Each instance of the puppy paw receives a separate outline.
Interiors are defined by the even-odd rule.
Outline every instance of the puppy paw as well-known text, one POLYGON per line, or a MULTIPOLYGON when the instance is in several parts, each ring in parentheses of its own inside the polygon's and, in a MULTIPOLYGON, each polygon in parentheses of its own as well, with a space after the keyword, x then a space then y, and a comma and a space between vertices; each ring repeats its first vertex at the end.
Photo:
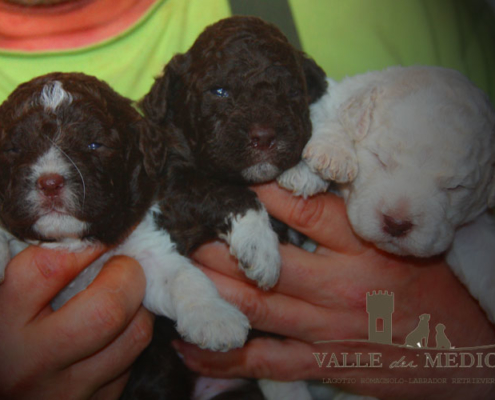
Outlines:
POLYGON ((329 186, 329 182, 325 181, 318 175, 309 169, 308 165, 303 161, 302 161, 294 167, 284 172, 278 177, 277 182, 280 186, 293 192, 294 195, 298 196, 302 196, 305 198, 322 192, 326 192, 329 186))
POLYGON ((247 277, 257 282, 259 287, 265 290, 274 286, 279 279, 281 261, 279 251, 279 244, 277 234, 272 230, 268 215, 264 208, 261 210, 248 210, 244 215, 233 217, 231 221, 232 225, 230 232, 226 235, 226 239, 230 246, 230 252, 239 260, 239 264, 247 277))
POLYGON ((185 340, 195 344, 202 348, 214 351, 227 351, 235 348, 242 347, 246 340, 250 326, 249 321, 245 315, 240 312, 237 308, 220 298, 210 300, 205 302, 204 299, 198 298, 198 302, 191 304, 183 309, 177 320, 177 329, 179 333, 185 340))
POLYGON ((358 161, 354 150, 352 146, 339 141, 321 140, 316 139, 309 142, 303 153, 303 157, 310 169, 318 173, 323 179, 335 181, 341 183, 349 182, 355 179, 358 172, 358 161))

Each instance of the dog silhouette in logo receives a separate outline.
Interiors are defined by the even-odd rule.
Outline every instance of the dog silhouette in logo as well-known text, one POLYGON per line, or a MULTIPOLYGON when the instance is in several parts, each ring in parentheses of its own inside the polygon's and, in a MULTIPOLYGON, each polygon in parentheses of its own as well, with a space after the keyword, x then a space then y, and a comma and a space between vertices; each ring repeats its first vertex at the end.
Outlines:
POLYGON ((419 347, 417 348, 427 347, 429 334, 430 328, 429 330, 429 326, 430 314, 422 314, 419 318, 419 322, 416 328, 406 336, 405 345, 409 347, 419 347))
POLYGON ((445 325, 443 324, 437 324, 435 328, 436 330, 436 338, 435 336, 436 344, 436 348, 439 349, 450 349, 452 348, 450 340, 447 337, 445 333, 445 325))

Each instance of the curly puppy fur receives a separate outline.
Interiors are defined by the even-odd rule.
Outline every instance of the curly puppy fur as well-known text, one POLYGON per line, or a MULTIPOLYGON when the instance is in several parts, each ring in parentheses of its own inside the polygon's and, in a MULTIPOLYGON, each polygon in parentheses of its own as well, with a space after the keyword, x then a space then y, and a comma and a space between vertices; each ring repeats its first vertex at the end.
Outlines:
POLYGON ((116 244, 140 221, 150 205, 155 189, 153 179, 163 168, 163 143, 127 99, 117 94, 105 83, 87 75, 53 73, 20 85, 0 107, 0 169, 5 172, 0 175, 0 217, 3 227, 19 239, 36 243, 64 241, 98 242, 106 244, 116 244), (144 152, 140 149, 151 147, 148 142, 153 142, 153 148, 158 149, 155 153, 144 152))
POLYGON ((293 47, 276 27, 255 17, 230 17, 210 26, 201 34, 188 52, 174 56, 142 102, 142 107, 146 116, 184 140, 185 150, 184 164, 170 171, 170 183, 167 188, 168 200, 163 208, 163 224, 170 232, 180 251, 186 254, 202 243, 229 232, 235 216, 242 216, 249 210, 262 210, 253 192, 245 187, 249 184, 269 181, 298 162, 303 148, 312 133, 308 105, 322 95, 326 88, 324 74, 315 62, 293 47))
MULTIPOLYGON (((307 56, 293 47, 276 27, 255 17, 231 17, 210 26, 200 35, 187 53, 177 55, 167 64, 163 72, 141 103, 145 115, 152 121, 167 130, 181 145, 175 148, 172 162, 168 170, 163 198, 156 221, 169 232, 180 253, 187 255, 200 245, 215 238, 225 239, 246 275, 264 289, 270 288, 277 282, 280 265, 277 235, 273 232, 267 212, 247 185, 270 181, 299 161, 302 150, 311 135, 309 105, 324 93, 327 85, 324 72, 307 56)), ((140 362, 153 364, 154 351, 149 350, 140 362)), ((132 380, 147 381, 135 370, 132 380)), ((150 384, 148 391, 161 389, 150 384)), ((148 376, 147 382, 154 380, 148 376)))
POLYGON ((491 243, 495 243, 495 220, 485 211, 495 205, 495 111, 486 95, 458 71, 437 67, 395 67, 347 78, 339 83, 331 83, 328 93, 317 103, 312 106, 313 136, 303 152, 304 162, 280 177, 278 183, 305 196, 326 189, 328 178, 340 182, 338 187, 346 202, 349 219, 356 233, 386 251, 394 254, 427 257, 447 252, 447 260, 452 269, 481 303, 491 320, 495 322, 495 267, 495 251, 491 243))

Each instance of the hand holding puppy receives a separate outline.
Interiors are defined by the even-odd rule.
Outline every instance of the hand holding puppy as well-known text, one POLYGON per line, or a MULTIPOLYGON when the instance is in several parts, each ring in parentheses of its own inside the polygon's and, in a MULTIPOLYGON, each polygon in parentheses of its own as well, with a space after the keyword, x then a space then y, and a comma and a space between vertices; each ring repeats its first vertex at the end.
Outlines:
POLYGON ((6 271, 7 278, 0 287, 0 397, 20 399, 41 398, 68 398, 88 398, 94 396, 107 399, 118 398, 127 380, 127 371, 134 360, 150 341, 152 329, 152 316, 141 305, 145 287, 144 275, 140 266, 128 257, 116 257, 109 261, 89 288, 81 293, 56 312, 51 309, 50 300, 82 270, 99 256, 103 251, 87 251, 71 254, 31 246, 11 260, 6 271))
MULTIPOLYGON (((308 200, 296 198, 272 184, 258 187, 256 191, 270 213, 321 244, 313 255, 293 246, 282 246, 283 269, 279 283, 272 292, 265 293, 258 290, 231 266, 233 262, 224 246, 217 244, 205 246, 195 253, 196 260, 205 265, 204 270, 215 283, 224 297, 238 305, 249 318, 254 328, 289 337, 284 340, 260 338, 249 341, 244 348, 220 354, 201 351, 193 346, 179 343, 179 351, 184 355, 187 366, 204 375, 223 377, 242 376, 283 380, 355 377, 390 377, 388 366, 375 369, 355 369, 318 368, 312 352, 328 351, 328 347, 312 344, 322 340, 367 339, 366 291, 387 290, 395 293, 394 343, 400 343, 416 325, 420 314, 428 312, 431 316, 431 327, 440 322, 447 327, 447 335, 455 347, 463 347, 495 343, 495 331, 476 302, 456 279, 442 259, 438 258, 423 260, 401 258, 385 253, 366 243, 353 234, 345 213, 345 205, 341 199, 333 195, 320 195, 308 200)), ((494 388, 488 385, 414 385, 414 392, 409 385, 359 385, 345 388, 383 398, 429 398, 453 390, 451 397, 467 395, 463 390, 481 390, 480 398, 490 398, 486 391, 494 388)), ((330 344, 332 353, 379 352, 385 365, 389 360, 398 360, 410 350, 369 343, 344 342, 330 344)), ((450 378, 466 372, 459 369, 432 369, 426 372, 420 368, 394 371, 394 377, 437 376, 450 378)), ((487 368, 473 369, 468 373, 490 373, 487 368)))

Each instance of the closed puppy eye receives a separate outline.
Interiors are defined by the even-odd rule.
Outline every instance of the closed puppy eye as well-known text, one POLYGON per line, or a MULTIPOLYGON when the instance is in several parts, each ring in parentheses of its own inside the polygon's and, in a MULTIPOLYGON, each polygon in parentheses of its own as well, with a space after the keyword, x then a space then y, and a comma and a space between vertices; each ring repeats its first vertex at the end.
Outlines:
POLYGON ((462 190, 467 189, 467 187, 460 184, 455 186, 446 188, 448 191, 453 192, 458 192, 462 190))
POLYGON ((227 89, 219 87, 217 87, 209 90, 210 93, 218 97, 226 98, 230 96, 229 92, 227 89))
POLYGON ((384 169, 388 168, 388 167, 387 163, 384 162, 382 158, 381 158, 379 154, 372 152, 373 155, 378 161, 384 169))

